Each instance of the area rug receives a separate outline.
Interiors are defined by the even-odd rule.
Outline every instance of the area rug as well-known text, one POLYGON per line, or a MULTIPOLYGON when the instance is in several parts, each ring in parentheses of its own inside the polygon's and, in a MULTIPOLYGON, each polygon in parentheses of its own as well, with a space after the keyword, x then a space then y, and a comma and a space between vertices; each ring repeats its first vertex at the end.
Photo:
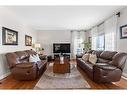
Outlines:
POLYGON ((80 73, 77 69, 75 64, 71 64, 70 68, 71 72, 70 73, 62 74, 54 74, 53 71, 53 63, 50 63, 47 69, 38 82, 34 88, 36 90, 44 90, 48 89, 46 90, 50 89, 48 90, 52 89, 56 90, 57 89, 86 89, 90 88, 90 86, 80 73))

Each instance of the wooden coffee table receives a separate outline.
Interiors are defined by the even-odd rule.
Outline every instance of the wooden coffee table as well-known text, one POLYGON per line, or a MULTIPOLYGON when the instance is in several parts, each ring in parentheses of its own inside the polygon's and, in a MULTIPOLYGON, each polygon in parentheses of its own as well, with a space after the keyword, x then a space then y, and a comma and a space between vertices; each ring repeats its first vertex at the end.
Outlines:
POLYGON ((68 59, 64 58, 64 63, 62 65, 60 62, 60 58, 56 58, 54 62, 53 69, 53 73, 70 73, 70 63, 68 59))

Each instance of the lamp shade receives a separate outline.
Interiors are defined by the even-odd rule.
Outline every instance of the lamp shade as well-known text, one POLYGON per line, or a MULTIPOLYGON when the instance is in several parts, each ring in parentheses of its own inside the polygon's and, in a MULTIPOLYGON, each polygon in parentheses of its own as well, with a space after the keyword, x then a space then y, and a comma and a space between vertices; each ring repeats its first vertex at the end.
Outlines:
POLYGON ((40 48, 42 46, 39 44, 35 44, 35 48, 40 48))

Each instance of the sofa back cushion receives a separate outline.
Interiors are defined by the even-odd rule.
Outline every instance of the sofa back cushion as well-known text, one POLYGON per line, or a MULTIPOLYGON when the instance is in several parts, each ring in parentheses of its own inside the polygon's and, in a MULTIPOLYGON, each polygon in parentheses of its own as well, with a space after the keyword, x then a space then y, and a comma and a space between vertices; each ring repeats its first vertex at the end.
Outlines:
POLYGON ((96 50, 92 52, 92 54, 96 54, 97 58, 99 58, 101 53, 104 51, 101 51, 97 50, 99 51, 96 50))
POLYGON ((14 53, 8 53, 4 56, 6 56, 7 62, 9 66, 9 68, 12 68, 16 65, 17 61, 17 59, 16 61, 17 55, 14 53))
POLYGON ((26 52, 26 50, 25 51, 17 51, 12 53, 8 53, 6 54, 6 58, 8 62, 9 67, 11 68, 15 66, 17 64, 21 63, 25 63, 29 62, 29 58, 30 54, 35 54, 35 51, 31 50, 27 50, 28 51, 31 53, 26 52))
POLYGON ((91 53, 95 50, 90 50, 85 53, 88 53, 93 54, 91 53))
POLYGON ((111 61, 113 57, 117 52, 115 51, 104 51, 100 54, 100 58, 105 59, 111 61))
POLYGON ((27 52, 29 56, 34 54, 34 55, 38 54, 33 50, 25 50, 25 52, 27 52))
POLYGON ((112 63, 111 64, 115 66, 116 66, 122 70, 123 70, 125 63, 127 59, 127 53, 117 53, 113 58, 112 63))
POLYGON ((18 51, 14 53, 18 56, 19 60, 22 60, 27 58, 28 57, 28 53, 24 51, 18 51))

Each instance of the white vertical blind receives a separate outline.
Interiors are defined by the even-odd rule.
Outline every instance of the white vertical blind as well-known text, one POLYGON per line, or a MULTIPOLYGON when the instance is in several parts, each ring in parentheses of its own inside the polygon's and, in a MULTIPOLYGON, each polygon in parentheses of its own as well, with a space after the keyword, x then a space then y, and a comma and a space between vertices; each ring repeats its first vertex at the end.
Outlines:
POLYGON ((117 25, 117 16, 115 15, 109 18, 109 19, 104 22, 104 26, 105 38, 105 50, 116 50, 116 39, 117 25))

